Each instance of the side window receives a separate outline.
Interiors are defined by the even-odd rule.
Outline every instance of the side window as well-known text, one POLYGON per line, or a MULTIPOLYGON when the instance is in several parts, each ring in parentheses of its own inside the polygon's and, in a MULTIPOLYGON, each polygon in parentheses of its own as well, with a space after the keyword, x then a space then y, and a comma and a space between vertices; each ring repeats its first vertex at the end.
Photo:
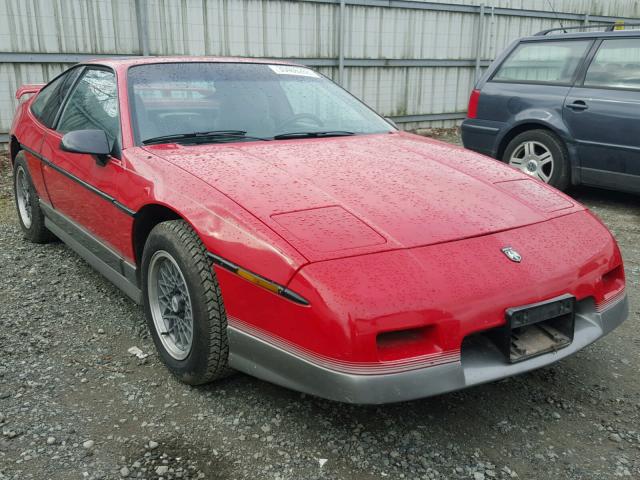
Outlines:
POLYGON ((567 40, 563 41, 526 42, 519 45, 502 64, 494 75, 493 80, 509 82, 525 82, 568 84, 572 81, 575 71, 583 58, 591 42, 590 40, 567 40))
POLYGON ((87 69, 80 79, 71 94, 58 123, 57 130, 63 133, 75 130, 90 129, 99 129, 104 131, 112 142, 118 138, 120 133, 116 81, 114 72, 100 69, 87 69))
POLYGON ((58 111, 68 92, 81 70, 79 66, 61 75, 48 85, 44 87, 32 104, 31 109, 33 113, 39 121, 49 128, 52 128, 58 111))
POLYGON ((590 87, 602 87, 628 89, 640 89, 640 37, 630 39, 616 39, 604 40, 587 71, 585 78, 584 85, 590 87))

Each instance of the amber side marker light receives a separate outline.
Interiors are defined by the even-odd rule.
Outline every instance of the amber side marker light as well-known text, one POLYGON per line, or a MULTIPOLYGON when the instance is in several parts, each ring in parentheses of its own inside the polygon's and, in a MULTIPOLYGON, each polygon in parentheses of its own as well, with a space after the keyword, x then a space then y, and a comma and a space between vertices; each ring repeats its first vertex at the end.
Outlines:
POLYGON ((289 289, 279 284, 243 268, 221 257, 210 252, 208 252, 208 256, 212 259, 215 264, 258 286, 300 305, 309 305, 309 303, 306 299, 289 289))

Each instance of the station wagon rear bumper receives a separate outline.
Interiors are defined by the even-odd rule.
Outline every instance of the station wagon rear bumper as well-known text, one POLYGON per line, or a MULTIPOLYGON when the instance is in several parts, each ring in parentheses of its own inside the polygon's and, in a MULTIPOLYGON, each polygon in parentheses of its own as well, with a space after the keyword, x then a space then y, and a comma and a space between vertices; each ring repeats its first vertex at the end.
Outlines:
POLYGON ((496 158, 497 154, 498 137, 500 133, 502 124, 478 119, 465 119, 461 126, 461 136, 464 147, 482 154, 496 158))
POLYGON ((467 349, 463 348, 460 357, 449 362, 397 373, 372 375, 347 373, 326 367, 267 341, 232 324, 228 329, 230 348, 230 366, 240 371, 276 384, 313 395, 337 401, 359 404, 380 404, 404 401, 441 394, 519 374, 549 365, 573 354, 607 334, 618 326, 627 318, 629 309, 627 296, 623 294, 602 308, 597 308, 592 299, 581 301, 576 312, 574 340, 570 345, 560 350, 542 355, 510 365, 499 350, 488 343, 481 348, 467 349))

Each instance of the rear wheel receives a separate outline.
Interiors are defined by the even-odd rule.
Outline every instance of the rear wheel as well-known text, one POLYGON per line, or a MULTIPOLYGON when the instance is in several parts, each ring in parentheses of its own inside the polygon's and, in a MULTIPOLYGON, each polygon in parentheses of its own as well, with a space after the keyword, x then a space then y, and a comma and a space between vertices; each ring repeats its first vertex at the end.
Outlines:
POLYGON ((28 168, 24 153, 22 151, 17 154, 14 165, 13 176, 14 196, 19 220, 21 228, 26 239, 34 243, 45 243, 55 239, 54 235, 45 227, 45 217, 40 207, 39 198, 32 181, 28 168))
POLYGON ((548 130, 537 129, 524 132, 516 136, 506 147, 502 160, 526 174, 536 178, 561 190, 565 190, 569 186, 570 176, 570 167, 565 146, 560 138, 548 130))
POLYGON ((227 321, 220 291, 213 269, 212 263, 208 257, 204 246, 195 232, 182 219, 158 224, 151 232, 145 245, 142 262, 142 283, 144 304, 147 322, 157 349, 164 363, 179 380, 192 385, 203 384, 225 376, 229 373, 228 360, 227 321))

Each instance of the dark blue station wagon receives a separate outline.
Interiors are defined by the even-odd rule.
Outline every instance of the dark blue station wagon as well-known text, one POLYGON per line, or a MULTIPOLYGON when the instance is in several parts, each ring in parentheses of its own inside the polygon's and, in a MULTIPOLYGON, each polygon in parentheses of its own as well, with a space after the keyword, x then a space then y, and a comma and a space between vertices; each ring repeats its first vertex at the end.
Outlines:
POLYGON ((560 189, 565 189, 571 185, 582 184, 630 192, 640 193, 640 30, 607 31, 553 34, 549 31, 516 41, 495 60, 477 84, 470 98, 468 116, 462 124, 462 137, 465 147, 501 160, 560 189))

